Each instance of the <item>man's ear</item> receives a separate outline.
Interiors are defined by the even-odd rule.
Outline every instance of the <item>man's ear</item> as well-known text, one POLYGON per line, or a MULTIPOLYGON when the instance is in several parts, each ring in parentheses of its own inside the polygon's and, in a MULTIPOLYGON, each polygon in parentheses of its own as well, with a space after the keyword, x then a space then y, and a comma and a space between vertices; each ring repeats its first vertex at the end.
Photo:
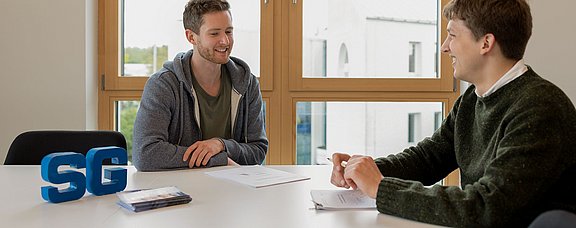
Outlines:
POLYGON ((481 54, 485 54, 491 51, 495 48, 496 44, 496 40, 493 34, 489 33, 488 33, 481 37, 482 45, 481 50, 481 54))
POLYGON ((194 45, 198 44, 197 43, 196 41, 197 39, 197 34, 195 34, 192 30, 188 29, 186 29, 185 32, 186 37, 188 41, 189 42, 194 45))

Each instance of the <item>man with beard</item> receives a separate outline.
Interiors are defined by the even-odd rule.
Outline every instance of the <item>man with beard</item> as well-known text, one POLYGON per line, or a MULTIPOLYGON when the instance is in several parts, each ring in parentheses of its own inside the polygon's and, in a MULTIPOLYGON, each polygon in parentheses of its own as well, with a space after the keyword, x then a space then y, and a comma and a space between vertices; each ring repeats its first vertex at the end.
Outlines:
POLYGON ((249 66, 243 61, 230 55, 234 43, 232 20, 229 3, 222 0, 192 0, 187 3, 182 17, 187 40, 193 45, 193 49, 177 55, 173 61, 167 61, 161 70, 152 75, 146 84, 134 126, 133 161, 136 168, 141 171, 152 171, 179 168, 207 167, 219 165, 234 164, 249 165, 260 164, 264 161, 268 146, 268 142, 265 131, 261 96, 258 79, 251 73, 249 66))

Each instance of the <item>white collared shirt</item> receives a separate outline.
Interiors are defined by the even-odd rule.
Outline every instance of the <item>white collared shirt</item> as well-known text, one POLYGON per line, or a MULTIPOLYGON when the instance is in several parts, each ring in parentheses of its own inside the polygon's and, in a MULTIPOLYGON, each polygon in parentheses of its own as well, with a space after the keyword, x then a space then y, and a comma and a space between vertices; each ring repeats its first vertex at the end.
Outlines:
POLYGON ((528 72, 528 68, 525 64, 525 60, 521 59, 506 73, 488 90, 482 95, 478 95, 478 91, 477 90, 475 91, 477 96, 480 97, 486 97, 490 95, 495 92, 502 87, 512 81, 524 74, 527 70, 528 72))

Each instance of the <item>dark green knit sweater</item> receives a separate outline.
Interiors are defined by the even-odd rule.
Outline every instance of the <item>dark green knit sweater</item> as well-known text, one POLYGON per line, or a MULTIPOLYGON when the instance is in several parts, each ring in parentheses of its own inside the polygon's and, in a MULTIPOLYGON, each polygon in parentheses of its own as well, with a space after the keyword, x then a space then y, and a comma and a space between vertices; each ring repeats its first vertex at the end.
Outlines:
POLYGON ((396 155, 376 159, 376 163, 385 177, 380 183, 377 196, 377 207, 380 212, 423 222, 458 227, 525 227, 541 212, 552 209, 563 209, 576 212, 576 111, 569 99, 559 88, 537 75, 530 69, 524 74, 485 98, 478 98, 473 85, 459 98, 441 127, 430 137, 396 155), (426 187, 435 183, 457 168, 461 170, 461 187, 448 187, 437 185, 426 187))

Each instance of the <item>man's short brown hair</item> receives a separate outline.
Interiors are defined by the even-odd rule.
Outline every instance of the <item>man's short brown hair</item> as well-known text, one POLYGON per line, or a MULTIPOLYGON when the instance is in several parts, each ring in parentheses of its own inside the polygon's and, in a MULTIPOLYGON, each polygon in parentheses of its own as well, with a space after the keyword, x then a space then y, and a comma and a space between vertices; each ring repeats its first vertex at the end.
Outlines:
POLYGON ((192 30, 194 33, 199 34, 200 27, 204 23, 203 16, 208 13, 223 11, 228 11, 229 13, 230 6, 228 2, 224 0, 190 0, 186 5, 183 14, 183 20, 184 28, 192 30))
POLYGON ((522 59, 529 39, 532 32, 532 18, 529 5, 525 0, 452 0, 443 8, 443 14, 448 20, 457 19, 463 20, 465 24, 472 32, 476 39, 480 39, 484 35, 489 33, 494 35, 496 42, 500 45, 503 55, 507 58, 517 60, 522 59))

